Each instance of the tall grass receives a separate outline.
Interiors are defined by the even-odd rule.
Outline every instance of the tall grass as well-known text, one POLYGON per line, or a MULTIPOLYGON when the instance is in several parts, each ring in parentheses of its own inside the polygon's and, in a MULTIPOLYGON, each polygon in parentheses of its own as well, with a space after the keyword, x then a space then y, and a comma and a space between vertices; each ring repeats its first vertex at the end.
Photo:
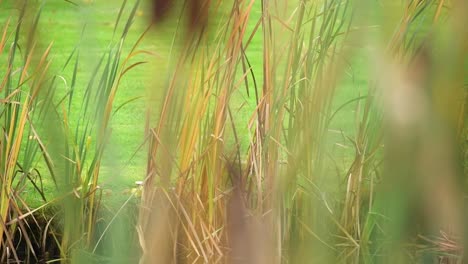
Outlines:
POLYGON ((317 190, 313 182, 322 175, 328 121, 340 63, 336 63, 350 25, 348 2, 312 3, 285 3, 279 6, 263 2, 261 21, 263 33, 263 85, 257 84, 245 52, 258 29, 246 36, 246 25, 254 2, 236 1, 232 7, 230 19, 218 27, 214 44, 205 46, 206 37, 184 49, 179 61, 185 62, 186 58, 195 58, 189 63, 191 71, 187 83, 179 83, 184 73, 178 67, 167 90, 159 124, 148 132, 152 137, 147 178, 143 198, 140 241, 149 241, 142 246, 148 253, 149 262, 175 262, 180 255, 188 262, 197 261, 209 262, 220 261, 268 263, 289 259, 294 262, 304 259, 324 259, 331 254, 323 250, 311 251, 312 241, 318 236, 311 230, 328 225, 315 217, 319 213, 325 213, 339 225, 339 218, 327 212, 324 201, 311 198, 317 190), (256 98, 249 125, 250 132, 248 153, 241 153, 236 118, 231 108, 233 92, 244 84, 256 98), (162 207, 169 212, 157 221, 150 221, 162 207), (155 233, 166 229, 165 239, 156 238, 155 233), (157 175, 161 180, 155 189, 150 189, 157 181, 157 175), (153 206, 154 213, 147 212, 153 206), (153 242, 148 236, 158 239, 153 242), (167 245, 166 240, 175 242, 167 245), (166 254, 160 253, 165 248, 166 254))
MULTIPOLYGON (((189 262, 196 261, 212 262, 221 257, 232 262, 270 263, 283 261, 300 262, 353 263, 384 261, 411 262, 427 258, 460 261, 458 246, 424 255, 419 250, 396 247, 424 237, 425 229, 417 229, 416 234, 410 234, 403 226, 419 223, 405 220, 412 215, 411 208, 424 208, 413 195, 420 190, 423 198, 439 191, 448 203, 441 207, 457 208, 461 197, 448 193, 458 192, 451 182, 457 177, 451 171, 457 165, 436 160, 429 162, 436 166, 441 162, 439 173, 447 176, 442 191, 433 189, 401 189, 403 185, 422 186, 427 174, 413 173, 408 157, 397 161, 387 160, 382 167, 382 157, 404 156, 408 143, 392 136, 395 129, 413 139, 431 137, 418 132, 410 137, 416 127, 399 128, 392 120, 392 111, 400 111, 386 92, 421 84, 395 83, 395 87, 389 87, 386 75, 406 83, 405 78, 420 78, 417 71, 423 71, 418 52, 426 41, 418 35, 428 27, 433 35, 438 30, 434 25, 446 14, 442 12, 443 2, 384 3, 390 17, 382 31, 387 47, 381 48, 382 57, 375 57, 383 67, 369 83, 368 96, 351 100, 346 104, 357 102, 357 134, 349 140, 355 148, 355 157, 346 174, 345 188, 335 185, 328 175, 327 142, 333 110, 332 104, 339 77, 343 72, 351 50, 343 48, 351 41, 363 36, 351 26, 363 22, 361 17, 356 24, 351 20, 353 7, 348 1, 296 2, 273 3, 265 1, 262 5, 261 27, 263 40, 263 80, 259 86, 244 65, 250 65, 245 55, 234 57, 221 53, 212 63, 201 63, 194 59, 190 64, 192 75, 188 83, 178 83, 184 72, 177 68, 168 90, 158 126, 149 130, 153 138, 150 150, 148 173, 145 189, 143 223, 141 241, 158 231, 167 228, 166 237, 173 243, 164 247, 155 240, 145 249, 151 253, 151 248, 166 249, 167 254, 154 253, 152 261, 175 262, 180 255, 189 262), (239 85, 245 83, 247 89, 253 87, 257 97, 249 127, 251 132, 248 154, 240 153, 236 124, 229 106, 232 100, 231 79, 225 76, 237 76, 239 85), (170 211, 148 230, 144 228, 155 216, 147 212, 153 203, 170 211), (385 58, 396 58, 402 75, 394 76, 390 61, 385 58), (210 93, 211 84, 223 79, 221 87, 210 93), (147 188, 155 184, 157 175, 161 180, 155 190, 147 188), (395 144, 396 148, 383 148, 385 141, 395 144), (338 196, 334 199, 327 196, 333 191, 338 196), (225 64, 215 67, 218 59, 225 64), (220 70, 212 74, 212 68, 220 70), (214 96, 213 102, 206 96, 214 96), (394 182, 395 177, 403 180, 394 182)), ((448 243, 461 243, 459 217, 451 208, 444 218, 445 224, 439 230, 448 243), (447 235, 453 227, 456 231, 451 235, 447 235)), ((196 49, 186 48, 180 60, 216 53, 208 51, 196 41, 196 49)), ((234 22, 235 27, 219 29, 231 37, 242 31, 243 21, 234 22)), ((214 41, 219 46, 229 48, 240 44, 236 37, 214 41)), ((402 114, 410 117, 416 109, 409 108, 402 114)), ((462 108, 458 102, 453 113, 461 114, 462 108)), ((252 37, 248 37, 241 48, 246 50, 252 37)), ((455 150, 449 147, 443 151, 449 156, 455 150)), ((445 140, 445 134, 436 136, 435 140, 445 140)), ((235 8, 242 7, 243 1, 236 1, 235 8)), ((429 152, 443 149, 429 147, 429 152)), ((425 241, 415 242, 424 248, 425 241)), ((357 5, 367 11, 365 5, 357 5)), ((424 162, 420 166, 430 166, 424 162)))
MULTIPOLYGON (((113 36, 103 53, 89 66, 83 37, 59 70, 51 71, 53 47, 37 36, 42 9, 47 3, 20 2, 17 23, 13 18, 6 20, 0 40, 0 58, 5 59, 0 82, 0 117, 2 124, 0 143, 0 206, 1 262, 40 261, 71 263, 109 262, 146 263, 463 263, 464 233, 463 197, 466 193, 466 156, 466 68, 468 35, 463 1, 381 1, 379 5, 366 1, 335 0, 313 1, 260 1, 248 0, 187 2, 175 9, 178 24, 188 14, 189 30, 176 29, 165 73, 158 72, 160 87, 152 87, 150 98, 161 98, 160 102, 148 104, 143 143, 147 145, 146 175, 141 175, 143 182, 110 217, 104 213, 106 201, 102 201, 102 174, 109 169, 117 175, 116 164, 105 165, 113 117, 123 106, 115 104, 121 82, 130 70, 149 70, 139 56, 155 53, 137 48, 152 32, 148 26, 127 50, 126 42, 141 2, 124 0, 113 25, 113 36), (366 93, 337 103, 347 71, 354 66, 352 59, 363 54, 370 58, 366 93), (355 119, 354 129, 338 128, 344 142, 337 142, 336 119, 343 111, 346 118, 355 119), (126 209, 139 212, 127 223, 129 230, 110 228, 126 209), (44 201, 35 209, 25 201, 26 190, 32 190, 44 201), (43 192, 42 181, 54 186, 55 192, 50 194, 43 192), (257 46, 261 48, 261 58, 253 58, 250 51, 257 46), (334 145, 353 150, 343 154, 336 151, 334 145), (129 241, 108 242, 116 237, 128 237, 129 241), (339 155, 346 156, 345 164, 336 165, 339 155)), ((156 12, 159 25, 162 13, 156 12)))
MULTIPOLYGON (((374 200, 370 201, 362 235, 367 243, 361 258, 367 262, 387 261, 404 263, 434 259, 449 263, 461 263, 462 236, 463 232, 462 217, 458 208, 461 198, 462 189, 456 187, 461 175, 457 168, 455 128, 461 124, 456 120, 463 110, 463 77, 449 77, 437 59, 448 55, 447 46, 441 45, 440 38, 457 18, 456 12, 444 18, 448 22, 438 24, 442 18, 444 1, 415 2, 411 0, 404 9, 398 6, 392 8, 402 10, 403 19, 397 22, 396 31, 391 24, 382 32, 395 32, 386 36, 389 40, 385 56, 377 58, 382 67, 376 73, 378 82, 372 90, 373 97, 369 97, 362 123, 366 124, 361 130, 366 139, 364 142, 370 146, 383 143, 385 156, 382 181, 377 185, 373 179, 371 189, 375 189, 374 200), (443 108, 450 108, 451 114, 441 116, 436 102, 452 93, 457 94, 443 104, 443 108), (447 247, 439 245, 431 250, 415 250, 415 247, 426 248, 430 243, 426 236, 434 237, 432 241, 447 242, 447 247), (384 133, 375 138, 375 124, 383 123, 380 126, 384 133), (384 113, 374 118, 372 112, 379 104, 384 113), (375 241, 384 241, 377 247, 375 241), (443 82, 435 81, 439 78, 444 78, 443 82)), ((375 166, 372 162, 373 157, 369 157, 367 164, 363 164, 363 169, 375 166)), ((460 41, 452 36, 443 40, 446 44, 460 41)), ((463 72, 463 64, 451 65, 463 72)))
MULTIPOLYGON (((34 119, 40 122, 40 113, 43 107, 38 98, 47 80, 48 71, 50 63, 48 58, 52 44, 44 48, 36 40, 37 25, 41 13, 39 9, 36 13, 31 11, 29 2, 18 3, 19 11, 19 16, 15 18, 10 17, 2 27, 2 36, 0 44, 0 54, 3 60, 2 73, 2 79, 0 90, 4 96, 1 100, 0 117, 2 125, 0 140, 0 173, 1 177, 0 208, 0 223, 1 245, 0 261, 5 262, 12 258, 19 262, 19 259, 14 242, 15 235, 21 234, 26 255, 30 255, 37 259, 38 252, 33 250, 34 237, 30 236, 33 225, 38 225, 34 217, 30 224, 23 219, 31 212, 23 197, 25 186, 31 184, 36 190, 37 195, 46 203, 41 181, 41 173, 37 170, 35 163, 44 147, 41 136, 37 132, 39 126, 34 119), (25 38, 20 45, 20 40, 23 36, 24 32, 28 32, 25 38)), ((48 161, 47 156, 43 155, 44 160, 48 161)))
MULTIPOLYGON (((66 61, 63 70, 71 68, 71 80, 66 80, 61 73, 49 74, 48 69, 51 62, 48 57, 52 45, 44 49, 39 49, 40 41, 36 35, 41 9, 28 1, 22 1, 15 32, 9 33, 10 19, 4 27, 1 50, 9 50, 2 89, 5 95, 2 105, 2 190, 1 195, 2 229, 2 261, 8 261, 12 255, 16 261, 21 262, 15 250, 18 246, 13 244, 19 231, 21 240, 26 240, 27 249, 21 255, 28 260, 30 254, 38 261, 44 261, 53 256, 38 256, 34 249, 45 244, 49 225, 59 230, 54 242, 60 253, 62 262, 81 262, 86 260, 86 252, 93 253, 101 240, 94 230, 98 224, 101 191, 98 186, 103 153, 110 134, 110 121, 114 110, 122 105, 114 107, 113 103, 122 78, 127 72, 144 62, 130 62, 131 58, 141 53, 136 48, 141 39, 137 41, 126 57, 122 55, 125 40, 134 18, 139 2, 138 0, 130 8, 129 17, 122 22, 120 17, 127 5, 125 0, 115 24, 115 32, 120 22, 124 23, 121 35, 111 42, 108 49, 95 64, 84 91, 77 91, 77 78, 81 78, 78 68, 81 64, 81 48, 79 44, 66 61), (31 211, 21 196, 29 180, 37 190, 35 194, 43 197, 43 205, 31 211), (43 207, 57 205, 62 206, 56 215, 47 216, 45 231, 43 224, 34 220, 34 213, 43 207), (49 194, 47 198, 38 183, 45 175, 49 175, 56 188, 56 194, 49 194), (22 222, 32 217, 42 234, 28 229, 29 222, 22 222), (61 218, 57 223, 52 225, 53 218, 61 218), (58 88, 64 84, 68 90, 64 91, 58 88), (38 166, 43 168, 42 174, 38 175, 38 166), (72 109, 72 105, 80 105, 80 109, 72 109), (33 19, 25 18, 34 13, 33 19), (25 40, 21 39, 22 35, 28 36, 25 40), (78 104, 72 102, 82 100, 78 104), (43 159, 37 160, 41 154, 43 159), (37 237, 30 238, 29 234, 37 237)), ((49 249, 42 249, 49 254, 54 245, 48 245, 49 249)))
POLYGON ((96 251, 104 235, 95 232, 100 216, 101 191, 99 187, 103 156, 111 133, 111 122, 114 111, 122 106, 113 106, 122 79, 127 72, 144 63, 144 61, 130 62, 130 59, 142 52, 136 49, 146 31, 142 35, 133 45, 128 54, 124 55, 124 44, 139 5, 139 1, 135 1, 129 8, 128 19, 121 21, 123 12, 127 5, 127 1, 123 1, 120 11, 114 26, 114 37, 105 51, 92 67, 86 87, 84 92, 77 91, 76 80, 80 63, 87 63, 81 61, 81 48, 79 44, 66 63, 73 63, 73 72, 71 85, 64 98, 53 107, 50 114, 51 120, 55 120, 56 131, 51 130, 50 148, 54 149, 53 157, 59 164, 52 169, 51 173, 64 175, 60 180, 59 192, 66 194, 61 202, 63 210, 63 234, 60 247, 62 260, 79 263, 89 261, 89 257, 96 251), (74 100, 80 100, 80 109, 75 109, 71 109, 74 100), (121 34, 117 36, 120 23, 124 23, 121 34), (75 115, 74 110, 80 111, 75 115), (77 120, 72 120, 73 116, 77 120))

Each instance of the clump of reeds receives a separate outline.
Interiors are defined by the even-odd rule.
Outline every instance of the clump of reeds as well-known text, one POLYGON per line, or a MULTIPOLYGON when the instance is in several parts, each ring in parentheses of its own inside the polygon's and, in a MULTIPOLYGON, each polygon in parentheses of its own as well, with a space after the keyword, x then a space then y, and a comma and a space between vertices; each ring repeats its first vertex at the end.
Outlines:
POLYGON ((53 72, 49 69, 52 61, 49 57, 52 44, 43 49, 41 40, 38 36, 42 6, 37 6, 29 1, 21 1, 16 23, 9 19, 3 29, 0 52, 7 51, 5 72, 0 90, 6 95, 1 102, 2 135, 1 140, 1 222, 1 262, 8 261, 12 258, 19 262, 23 260, 46 261, 60 256, 51 256, 54 247, 59 249, 61 262, 85 261, 87 256, 95 252, 105 233, 95 233, 100 212, 101 191, 99 187, 100 170, 106 145, 111 132, 110 121, 116 108, 113 104, 121 81, 125 74, 144 62, 130 60, 144 51, 136 50, 146 31, 142 32, 141 37, 133 44, 127 56, 123 55, 124 43, 134 19, 140 1, 136 1, 131 7, 126 21, 120 22, 127 1, 123 2, 114 29, 114 38, 92 67, 89 73, 78 73, 82 63, 81 54, 88 51, 78 44, 63 66, 62 72, 53 72), (30 184, 35 187, 34 194, 42 196, 43 204, 32 210, 24 200, 23 194, 30 184), (45 220, 36 221, 35 216, 42 208, 53 207, 58 211, 46 216, 45 220), (45 194, 42 188, 42 177, 50 177, 55 189, 52 193, 45 194), (22 240, 26 240, 26 246, 20 249, 21 257, 17 254, 17 243, 22 240), (83 85, 84 81, 77 81, 77 78, 89 78, 83 91, 77 84, 83 85), (66 80, 62 73, 66 70, 71 72, 71 80, 66 80), (116 36, 121 23, 123 23, 121 35, 116 36), (15 23, 12 32, 10 23, 15 23), (33 222, 37 226, 37 230, 32 226, 33 222), (39 247, 43 252, 36 252, 39 247))
POLYGON ((35 251, 37 238, 31 235, 39 222, 34 218, 29 222, 24 221, 26 217, 31 216, 32 210, 25 201, 24 195, 26 186, 31 186, 37 195, 46 203, 46 199, 42 186, 42 173, 37 169, 36 162, 41 155, 46 163, 49 159, 44 151, 43 137, 38 132, 44 106, 40 101, 40 96, 48 80, 48 73, 50 65, 49 56, 52 44, 48 42, 46 47, 37 41, 36 36, 40 12, 32 12, 27 2, 23 2, 18 5, 19 12, 17 17, 9 17, 2 26, 0 44, 0 58, 2 58, 0 91, 3 97, 0 101, 0 224, 0 262, 8 262, 12 260, 20 262, 16 247, 17 237, 24 241, 23 255, 37 258, 40 252, 35 251))
MULTIPOLYGON (((180 13, 178 21, 188 14, 189 30, 176 30, 168 57, 167 72, 157 74, 164 79, 150 96, 162 100, 147 108, 146 135, 140 141, 148 146, 146 171, 141 184, 109 219, 102 217, 101 177, 114 115, 122 106, 114 106, 122 79, 131 70, 149 70, 133 60, 138 54, 153 54, 138 48, 149 28, 126 50, 125 43, 140 4, 138 0, 131 5, 123 0, 113 29, 114 38, 91 66, 87 76, 78 70, 87 63, 82 56, 88 51, 79 43, 58 73, 50 70, 52 46, 36 36, 40 24, 41 6, 22 0, 16 22, 11 18, 1 27, 0 56, 6 62, 1 66, 0 133, 0 262, 45 260, 78 263, 122 260, 145 263, 410 263, 425 261, 444 263, 463 263, 464 233, 463 196, 466 192, 466 156, 466 94, 467 32, 463 1, 382 1, 380 7, 364 1, 335 0, 313 1, 271 1, 235 0, 225 3, 207 0, 187 1, 172 10, 180 13), (353 67, 352 58, 366 53, 370 58, 366 94, 347 99, 341 104, 336 104, 343 76, 353 67), (131 241, 118 241, 137 252, 106 251, 111 227, 133 198, 138 197, 138 216, 128 222, 129 230, 119 230, 131 241), (339 167, 333 149, 335 130, 340 130, 345 142, 339 144, 354 150, 339 167), (337 127, 336 116, 351 106, 355 112, 343 115, 355 119, 354 132, 337 127), (44 202, 36 208, 30 208, 23 195, 29 186, 44 202), (43 178, 49 178, 56 189, 54 194, 45 194, 40 185, 43 178), (36 214, 45 208, 54 208, 54 212, 39 219, 36 214), (252 49, 261 49, 261 58, 253 58, 252 49), (48 247, 58 250, 59 255, 51 256, 48 247), (71 73, 68 81, 62 72, 71 73)), ((172 1, 159 0, 154 8, 165 7, 172 1)), ((155 10, 157 23, 167 11, 155 10)))
MULTIPOLYGON (((174 243, 166 248, 165 262, 180 259, 209 262, 221 257, 234 262, 270 263, 287 259, 292 262, 373 262, 383 258, 387 262, 400 253, 395 245, 403 245, 406 237, 413 237, 404 227, 413 207, 425 208, 410 193, 421 191, 423 197, 437 191, 432 188, 417 190, 410 186, 423 186, 424 179, 437 182, 426 174, 405 169, 407 161, 381 160, 405 152, 404 148, 421 149, 393 137, 392 129, 416 141, 427 136, 418 132, 417 124, 402 128, 392 121, 392 111, 405 111, 391 100, 408 100, 409 94, 396 99, 382 91, 396 92, 400 89, 417 89, 405 86, 425 85, 420 83, 406 83, 404 75, 423 82, 425 62, 418 62, 418 50, 425 44, 423 30, 418 30, 418 24, 429 28, 427 36, 437 34, 436 27, 445 15, 443 1, 410 2, 405 5, 384 3, 390 10, 380 10, 391 17, 381 32, 388 44, 380 50, 381 58, 394 58, 400 65, 398 70, 403 74, 392 77, 393 81, 403 81, 387 88, 381 86, 381 78, 393 75, 388 61, 383 62, 383 70, 369 81, 368 96, 349 100, 347 104, 364 100, 364 104, 357 108, 357 134, 348 138, 355 150, 354 160, 345 174, 346 187, 335 191, 338 197, 329 199, 334 179, 327 179, 327 141, 331 119, 334 115, 332 105, 339 76, 343 74, 344 60, 352 56, 352 51, 344 48, 348 42, 363 36, 364 29, 353 27, 352 13, 361 14, 348 1, 292 2, 279 3, 261 2, 262 15, 253 34, 247 38, 245 46, 235 36, 243 31, 243 20, 233 24, 237 27, 220 28, 230 39, 215 39, 216 45, 205 47, 198 42, 189 42, 196 47, 185 48, 180 61, 185 61, 187 57, 194 58, 189 64, 191 71, 188 83, 178 80, 184 73, 178 65, 168 91, 158 127, 149 130, 153 137, 149 159, 145 204, 150 204, 164 192, 162 202, 170 213, 154 227, 141 230, 160 230, 169 225, 166 237, 174 243), (240 145, 236 119, 229 107, 232 103, 231 76, 237 76, 238 84, 254 90, 255 105, 249 125, 249 147, 247 153, 240 153, 240 145), (248 50, 248 45, 254 34, 261 34, 263 55, 261 76, 254 76, 247 56, 228 49, 240 43, 241 50, 248 50), (402 182, 390 180, 396 171, 409 173, 402 182), (205 51, 214 46, 225 47, 229 54, 205 51), (387 192, 387 188, 401 188, 401 184, 408 184, 409 189, 387 192), (214 54, 210 63, 199 59, 214 54), (416 55, 416 64, 407 63, 416 55), (405 234, 395 237, 387 232, 405 234), (251 245, 260 245, 253 253, 251 245), (395 144, 396 149, 382 146, 395 144), (381 164, 392 164, 388 170, 381 164)), ((449 209, 441 219, 444 225, 459 231, 458 214, 449 208, 459 208, 460 197, 449 192, 458 192, 451 182, 456 178, 455 163, 432 160, 432 164, 446 165, 438 172, 448 177, 440 183, 440 196, 453 204, 442 207, 449 209)), ((146 226, 151 218, 145 207, 141 216, 146 226)), ((416 121, 441 126, 429 119, 417 116, 416 121)), ((418 152, 417 157, 423 158, 426 153, 442 149, 425 148, 422 153, 418 152)), ((418 110, 409 108, 402 114, 409 118, 418 110)), ((449 134, 436 135, 434 140, 446 140, 449 134)), ((455 149, 450 147, 443 151, 449 156, 455 149)), ((242 7, 243 1, 235 1, 234 8, 242 7)), ((227 24, 238 17, 232 12, 227 24)), ((152 247, 162 248, 156 240, 151 243, 152 247)), ((459 103, 453 113, 462 113, 459 103)), ((413 101, 414 107, 421 107, 419 101, 413 101)), ((397 261, 409 261, 402 255, 397 261)), ((357 24, 368 21, 359 17, 357 24)), ((152 235, 143 231, 143 238, 152 235)), ((394 82, 384 79, 385 84, 394 82)))

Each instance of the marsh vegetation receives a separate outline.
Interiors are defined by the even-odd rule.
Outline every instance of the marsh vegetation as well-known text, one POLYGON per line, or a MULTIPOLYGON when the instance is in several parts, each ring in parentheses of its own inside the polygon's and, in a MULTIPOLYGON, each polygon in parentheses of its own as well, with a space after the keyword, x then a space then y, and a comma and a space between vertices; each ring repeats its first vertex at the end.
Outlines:
POLYGON ((465 209, 468 168, 466 111, 468 78, 468 3, 463 0, 376 1, 356 0, 284 0, 176 1, 163 19, 154 20, 154 7, 148 1, 62 0, 0 0, 0 263, 394 263, 464 263, 465 209), (189 13, 195 3, 207 12, 189 13))

